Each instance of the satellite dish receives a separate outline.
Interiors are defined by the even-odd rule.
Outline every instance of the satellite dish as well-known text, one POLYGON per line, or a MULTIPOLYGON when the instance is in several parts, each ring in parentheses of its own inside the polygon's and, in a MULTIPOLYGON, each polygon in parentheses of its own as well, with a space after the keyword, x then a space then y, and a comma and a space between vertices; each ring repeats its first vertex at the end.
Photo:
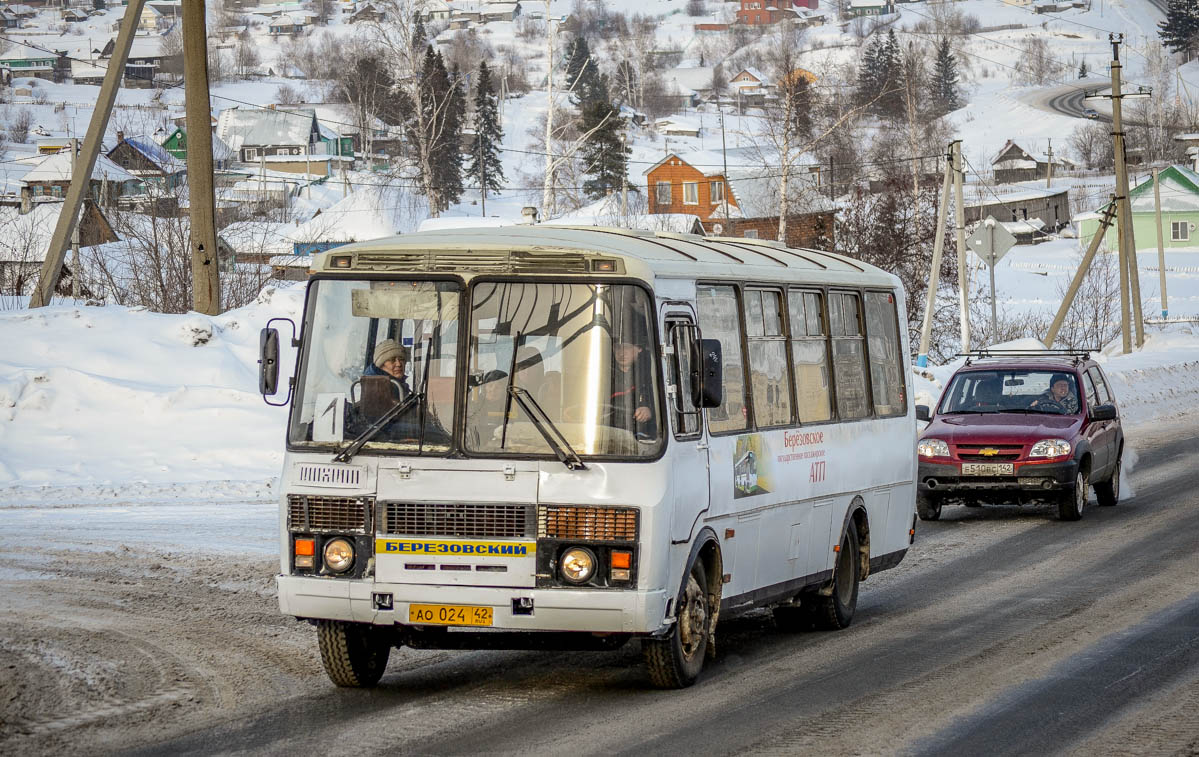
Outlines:
POLYGON ((713 226, 713 233, 720 234, 724 231, 722 223, 715 223, 713 226))

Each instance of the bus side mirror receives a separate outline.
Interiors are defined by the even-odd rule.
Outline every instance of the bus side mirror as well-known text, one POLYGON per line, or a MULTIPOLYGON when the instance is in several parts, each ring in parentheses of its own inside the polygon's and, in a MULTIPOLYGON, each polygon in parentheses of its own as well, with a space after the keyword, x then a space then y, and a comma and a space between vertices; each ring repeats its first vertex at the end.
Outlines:
POLYGON ((260 392, 264 397, 273 395, 277 393, 279 372, 279 334, 277 328, 263 328, 260 334, 259 385, 260 392))
POLYGON ((926 422, 931 421, 931 414, 929 406, 925 405, 916 405, 916 416, 917 420, 926 422))
POLYGON ((693 405, 698 408, 714 408, 722 405, 722 351, 720 341, 713 339, 702 339, 692 344, 699 354, 692 356, 692 397, 693 405))

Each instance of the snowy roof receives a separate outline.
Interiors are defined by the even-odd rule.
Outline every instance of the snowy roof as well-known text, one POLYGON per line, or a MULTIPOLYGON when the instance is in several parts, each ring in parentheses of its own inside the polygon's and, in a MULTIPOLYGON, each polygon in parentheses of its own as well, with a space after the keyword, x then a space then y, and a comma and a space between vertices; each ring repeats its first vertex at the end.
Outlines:
POLYGON ((28 214, 21 214, 16 207, 0 207, 0 262, 42 262, 49 248, 52 234, 63 206, 62 202, 36 203, 28 214))
POLYGON ((218 118, 217 135, 235 151, 246 145, 309 145, 315 116, 311 109, 303 109, 295 111, 251 108, 245 109, 234 107, 222 110, 218 118))
MULTIPOLYGON (((67 151, 51 154, 24 175, 22 180, 26 183, 37 182, 71 181, 72 175, 73 156, 67 151)), ((103 179, 120 182, 138 180, 135 176, 103 155, 98 155, 91 176, 92 180, 99 180, 103 179)))
POLYGON ((692 214, 673 213, 653 214, 621 213, 622 201, 619 194, 613 193, 584 206, 573 212, 557 218, 543 221, 541 225, 556 226, 587 226, 624 228, 685 233, 705 234, 700 218, 692 214))
MULTIPOLYGON (((1162 212, 1199 212, 1199 174, 1187 167, 1175 164, 1159 172, 1159 189, 1162 212)), ((1133 212, 1154 212, 1153 182, 1151 178, 1131 189, 1133 212)))
POLYGON ((759 82, 763 82, 764 83, 768 81, 767 77, 758 69, 754 67, 746 67, 732 78, 735 79, 743 73, 747 74, 755 79, 759 82))
POLYGON ((165 173, 172 174, 185 170, 185 164, 169 152, 163 148, 150 137, 139 136, 126 138, 124 141, 136 150, 159 166, 165 173))
POLYGON ((668 90, 680 94, 711 90, 714 68, 706 66, 697 67, 681 67, 668 70, 662 73, 662 77, 668 90))

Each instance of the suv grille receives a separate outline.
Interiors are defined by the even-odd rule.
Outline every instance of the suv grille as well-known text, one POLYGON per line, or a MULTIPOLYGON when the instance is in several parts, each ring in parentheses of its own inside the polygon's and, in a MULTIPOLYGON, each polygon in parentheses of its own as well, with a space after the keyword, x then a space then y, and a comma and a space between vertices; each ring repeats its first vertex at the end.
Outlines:
POLYGON ((958 458, 965 461, 1011 461, 1019 459, 1023 449, 1023 445, 1017 444, 960 444, 956 445, 958 458), (989 454, 984 454, 983 450, 995 450, 989 454))
POLYGON ((538 536, 544 538, 564 539, 636 541, 638 534, 638 510, 634 508, 570 506, 564 505, 547 505, 539 508, 538 519, 538 536))
POLYGON ((511 538, 532 537, 534 529, 534 506, 521 504, 441 503, 418 503, 386 502, 380 507, 384 533, 411 536, 473 538, 511 538))
POLYGON ((329 531, 366 533, 368 528, 368 514, 372 510, 373 497, 341 497, 288 494, 288 527, 290 531, 329 531))

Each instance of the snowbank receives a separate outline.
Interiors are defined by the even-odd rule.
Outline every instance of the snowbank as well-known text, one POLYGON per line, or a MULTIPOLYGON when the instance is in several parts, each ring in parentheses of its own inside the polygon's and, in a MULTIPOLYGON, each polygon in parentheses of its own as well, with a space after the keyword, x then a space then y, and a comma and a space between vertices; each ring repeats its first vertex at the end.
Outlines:
POLYGON ((0 489, 0 503, 114 501, 165 499, 245 500, 269 497, 281 462, 286 409, 266 406, 256 390, 259 329, 274 316, 298 317, 302 302, 301 286, 266 288, 254 304, 217 316, 154 314, 138 308, 66 306, 0 313, 0 489))

